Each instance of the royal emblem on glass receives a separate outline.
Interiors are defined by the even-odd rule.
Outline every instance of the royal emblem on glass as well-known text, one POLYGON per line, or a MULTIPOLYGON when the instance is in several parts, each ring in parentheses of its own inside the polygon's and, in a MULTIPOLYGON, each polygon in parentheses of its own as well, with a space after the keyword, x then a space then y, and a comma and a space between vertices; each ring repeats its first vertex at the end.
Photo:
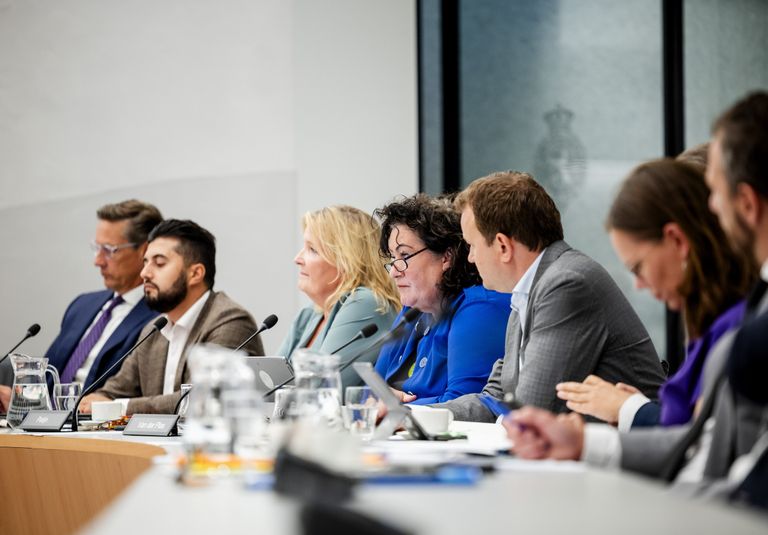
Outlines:
POLYGON ((581 141, 571 129, 574 113, 570 110, 558 105, 553 109, 544 114, 543 118, 548 127, 548 133, 540 142, 536 151, 534 167, 534 176, 545 188, 555 201, 560 211, 564 213, 570 200, 579 193, 586 177, 586 151, 581 141))

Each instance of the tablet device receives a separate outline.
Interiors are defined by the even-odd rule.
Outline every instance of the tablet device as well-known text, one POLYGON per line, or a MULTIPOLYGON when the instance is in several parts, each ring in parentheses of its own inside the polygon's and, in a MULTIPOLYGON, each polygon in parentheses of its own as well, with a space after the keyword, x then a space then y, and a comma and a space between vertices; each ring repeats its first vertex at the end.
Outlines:
POLYGON ((246 364, 254 371, 256 382, 256 388, 258 392, 265 393, 284 382, 292 378, 294 374, 292 367, 286 358, 282 356, 245 356, 246 364))
POLYGON ((376 393, 387 409, 387 415, 377 427, 373 437, 376 440, 386 440, 398 427, 403 426, 407 429, 412 437, 422 440, 436 440, 436 437, 428 433, 412 415, 410 407, 402 404, 400 400, 390 389, 384 378, 380 376, 369 362, 355 362, 352 366, 365 383, 376 393))

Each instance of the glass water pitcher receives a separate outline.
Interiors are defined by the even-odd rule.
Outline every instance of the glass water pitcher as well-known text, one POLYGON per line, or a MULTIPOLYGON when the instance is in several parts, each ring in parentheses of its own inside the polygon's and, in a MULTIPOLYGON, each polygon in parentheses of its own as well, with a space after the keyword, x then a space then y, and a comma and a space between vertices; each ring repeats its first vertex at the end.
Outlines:
POLYGON ((9 358, 12 364, 14 376, 10 405, 8 409, 7 420, 11 426, 18 426, 30 410, 51 410, 52 406, 45 374, 50 373, 55 384, 59 384, 59 374, 55 367, 48 364, 48 359, 44 357, 33 357, 21 354, 11 354, 9 358))

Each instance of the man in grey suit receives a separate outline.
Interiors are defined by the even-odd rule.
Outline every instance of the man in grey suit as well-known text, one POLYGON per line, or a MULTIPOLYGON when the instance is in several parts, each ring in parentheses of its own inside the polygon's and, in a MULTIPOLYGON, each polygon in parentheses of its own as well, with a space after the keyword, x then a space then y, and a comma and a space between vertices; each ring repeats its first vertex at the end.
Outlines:
POLYGON ((664 378, 661 366, 648 334, 624 296, 609 275, 598 263, 571 247, 564 241, 560 215, 553 200, 529 174, 509 171, 495 174, 476 180, 456 198, 456 207, 462 212, 461 221, 463 235, 470 247, 469 260, 476 264, 486 288, 512 294, 504 358, 496 362, 482 393, 466 395, 439 405, 450 409, 458 420, 493 422, 498 415, 481 400, 485 395, 501 400, 510 394, 519 402, 559 412, 566 411, 565 403, 556 396, 555 384, 569 380, 581 380, 592 374, 633 385, 652 398, 664 378))
MULTIPOLYGON (((735 460, 749 453, 761 435, 765 435, 768 413, 763 405, 754 403, 733 390, 725 379, 726 366, 732 355, 735 333, 731 332, 721 338, 713 350, 705 366, 701 410, 691 425, 642 430, 621 433, 605 425, 585 425, 578 415, 559 416, 527 406, 504 422, 519 456, 532 458, 584 459, 593 465, 616 466, 675 483, 677 488, 691 492, 717 495, 737 484, 745 474, 740 474, 735 460)), ((759 92, 747 96, 724 113, 715 124, 706 177, 711 190, 710 206, 717 215, 724 230, 737 245, 750 250, 761 267, 761 280, 748 301, 748 317, 764 318, 768 311, 768 296, 764 293, 768 282, 768 92, 759 92)))
MULTIPOLYGON (((119 373, 108 380, 100 390, 84 398, 81 409, 88 413, 93 401, 118 399, 123 401, 125 413, 171 413, 180 397, 180 384, 190 382, 190 373, 186 364, 188 349, 195 344, 211 343, 230 348, 237 347, 257 329, 251 315, 223 293, 212 291, 215 275, 215 237, 192 221, 166 220, 154 228, 149 236, 141 276, 144 281, 145 298, 150 308, 165 315, 169 321, 161 331, 136 349, 124 362, 119 373)), ((251 355, 264 355, 262 344, 257 335, 244 349, 251 355)), ((148 325, 141 333, 141 338, 155 327, 148 325)))

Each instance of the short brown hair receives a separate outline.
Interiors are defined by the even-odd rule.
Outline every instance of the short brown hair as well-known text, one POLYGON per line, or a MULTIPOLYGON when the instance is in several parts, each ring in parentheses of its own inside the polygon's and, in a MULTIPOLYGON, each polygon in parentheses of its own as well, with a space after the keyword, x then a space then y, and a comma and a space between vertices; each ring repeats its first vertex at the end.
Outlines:
POLYGON ((554 202, 541 185, 536 182, 530 174, 516 171, 505 171, 495 173, 475 180, 456 197, 455 206, 460 211, 468 207, 472 209, 478 230, 485 238, 489 245, 498 232, 518 241, 533 251, 540 251, 554 242, 563 239, 563 231, 560 214, 554 202))
POLYGON ((125 238, 131 242, 139 245, 147 241, 149 232, 163 220, 161 213, 154 205, 133 199, 119 202, 120 203, 108 204, 103 206, 97 210, 97 217, 101 220, 113 222, 123 221, 127 220, 128 222, 125 238))
POLYGON ((726 177, 732 192, 736 191, 737 185, 742 182, 751 186, 760 196, 768 198, 768 91, 755 91, 736 103, 719 117, 714 124, 713 133, 720 136, 723 164, 726 177))
POLYGON ((706 142, 686 149, 675 158, 678 161, 694 166, 703 173, 705 171, 708 164, 708 153, 710 142, 706 142))

